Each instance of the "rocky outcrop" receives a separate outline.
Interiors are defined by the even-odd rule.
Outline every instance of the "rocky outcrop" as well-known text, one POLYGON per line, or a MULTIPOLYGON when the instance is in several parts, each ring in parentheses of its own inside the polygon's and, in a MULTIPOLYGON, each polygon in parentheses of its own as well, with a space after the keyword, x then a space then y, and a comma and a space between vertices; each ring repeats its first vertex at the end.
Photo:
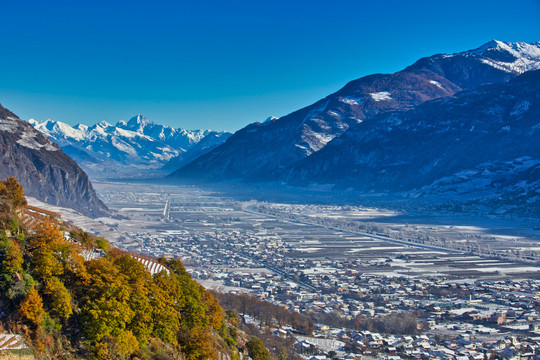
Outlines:
POLYGON ((85 172, 53 142, 26 122, 20 119, 14 114, 0 105, 0 177, 5 178, 11 176, 16 177, 23 186, 26 195, 33 197, 50 204, 72 208, 86 215, 94 217, 108 214, 109 210, 106 206, 97 196, 85 172))

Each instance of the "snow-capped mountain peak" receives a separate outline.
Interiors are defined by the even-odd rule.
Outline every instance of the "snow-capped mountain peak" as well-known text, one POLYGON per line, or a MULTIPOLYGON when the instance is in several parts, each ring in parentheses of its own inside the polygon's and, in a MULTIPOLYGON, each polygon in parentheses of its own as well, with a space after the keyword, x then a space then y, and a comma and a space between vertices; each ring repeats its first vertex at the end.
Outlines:
POLYGON ((107 128, 112 127, 112 124, 109 123, 103 120, 104 121, 101 121, 97 124, 94 126, 96 127, 105 128, 103 129, 107 128))
POLYGON ((127 123, 124 122, 127 129, 141 133, 145 133, 145 128, 149 126, 152 127, 156 125, 156 124, 149 120, 141 114, 138 114, 130 119, 127 123))
MULTIPOLYGON (((237 132, 227 141, 204 156, 197 158, 174 173, 171 177, 219 181, 235 179, 250 181, 279 181, 288 178, 292 167, 307 158, 317 159, 315 154, 348 132, 364 123, 370 124, 379 114, 411 110, 426 101, 447 98, 464 90, 474 90, 484 85, 505 83, 525 71, 540 68, 540 43, 508 43, 494 40, 476 49, 452 54, 438 54, 422 58, 403 70, 392 74, 373 74, 351 81, 341 89, 310 105, 284 116, 278 120, 252 123, 237 132)), ((385 128, 391 129, 393 125, 385 124, 385 128)), ((344 163, 344 167, 350 167, 352 163, 344 163)), ((368 129, 366 124, 359 129, 368 129)), ((321 167, 321 171, 325 172, 327 168, 321 167)), ((363 169, 357 169, 362 174, 363 169)))
POLYGON ((65 145, 71 141, 80 141, 86 138, 87 129, 77 128, 73 128, 68 124, 50 119, 40 122, 33 119, 27 120, 33 127, 41 132, 51 138, 61 146, 65 145))
POLYGON ((470 56, 481 57, 483 62, 497 69, 517 74, 521 74, 527 71, 540 69, 540 42, 531 43, 519 42, 506 42, 493 40, 476 49, 460 53, 461 55, 470 56))
POLYGON ((280 118, 273 116, 271 116, 267 118, 264 122, 265 123, 269 123, 273 121, 277 120, 280 118))
POLYGON ((73 128, 79 130, 83 131, 87 131, 88 130, 88 126, 84 124, 78 124, 73 127, 73 128))

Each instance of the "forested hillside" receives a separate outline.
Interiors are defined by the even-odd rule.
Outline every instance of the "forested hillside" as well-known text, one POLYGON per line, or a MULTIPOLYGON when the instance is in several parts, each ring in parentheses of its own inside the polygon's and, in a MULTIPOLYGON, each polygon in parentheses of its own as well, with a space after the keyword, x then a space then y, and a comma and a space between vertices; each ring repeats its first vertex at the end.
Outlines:
POLYGON ((52 214, 42 213, 29 222, 23 188, 13 177, 0 182, 0 310, 0 324, 8 331, 25 335, 37 358, 54 359, 197 359, 216 358, 220 355, 236 358, 245 345, 235 327, 211 294, 193 280, 179 260, 162 258, 158 260, 167 270, 152 276, 143 265, 128 254, 110 246, 105 239, 92 236, 61 221, 52 214))

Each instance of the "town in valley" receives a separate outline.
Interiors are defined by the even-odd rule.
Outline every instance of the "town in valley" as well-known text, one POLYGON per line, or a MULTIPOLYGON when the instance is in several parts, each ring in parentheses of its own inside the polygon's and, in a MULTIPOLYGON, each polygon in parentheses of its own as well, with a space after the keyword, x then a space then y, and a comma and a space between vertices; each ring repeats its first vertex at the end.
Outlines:
MULTIPOLYGON (((224 293, 248 293, 294 312, 317 314, 314 333, 308 336, 289 326, 272 326, 275 336, 294 337, 297 351, 307 357, 332 355, 350 358, 425 358, 484 359, 488 357, 533 359, 540 344, 540 246, 540 232, 533 222, 493 219, 487 220, 439 218, 407 215, 407 211, 354 205, 306 204, 301 200, 274 202, 190 186, 151 185, 142 183, 96 182, 97 192, 116 215, 112 218, 89 219, 69 210, 61 210, 63 217, 90 232, 103 236, 120 248, 152 257, 176 257, 181 259, 194 279, 207 288, 224 293), (355 318, 372 325, 351 328, 355 318)), ((257 319, 245 315, 245 320, 257 323, 257 319)))

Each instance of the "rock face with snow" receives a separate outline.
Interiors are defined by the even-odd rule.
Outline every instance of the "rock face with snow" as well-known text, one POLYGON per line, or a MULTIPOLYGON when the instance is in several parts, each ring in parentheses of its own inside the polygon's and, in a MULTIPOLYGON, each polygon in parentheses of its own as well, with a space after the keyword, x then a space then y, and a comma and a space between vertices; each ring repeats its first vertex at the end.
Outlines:
POLYGON ((107 215, 108 211, 106 206, 97 196, 85 172, 53 142, 26 122, 21 120, 14 114, 0 105, 0 174, 3 179, 10 176, 16 177, 24 187, 26 195, 31 196, 48 203, 75 209, 86 215, 93 216, 107 215))
POLYGON ((121 120, 115 126, 103 121, 92 126, 78 125, 73 127, 61 122, 50 120, 40 122, 29 120, 30 124, 61 146, 64 151, 77 161, 92 177, 131 176, 146 174, 153 175, 170 160, 186 152, 210 134, 216 144, 226 139, 226 133, 218 133, 208 130, 184 130, 156 124, 141 115, 137 115, 126 122, 121 120))
POLYGON ((218 181, 225 179, 239 179, 251 181, 269 181, 286 179, 290 171, 300 161, 324 149, 328 143, 363 122, 369 123, 377 115, 385 112, 410 110, 426 101, 451 96, 464 89, 474 89, 485 83, 503 83, 526 71, 540 68, 540 43, 529 44, 492 41, 477 49, 451 55, 437 55, 422 59, 402 71, 392 74, 374 74, 348 83, 345 87, 312 105, 280 118, 262 123, 253 123, 238 131, 224 143, 205 155, 201 156, 172 174, 170 178, 194 178, 198 180, 218 181))
POLYGON ((475 201, 503 211, 513 211, 514 207, 529 215, 540 216, 540 70, 528 72, 505 83, 481 86, 471 91, 463 91, 452 97, 427 102, 410 111, 381 114, 370 121, 360 124, 332 142, 319 152, 300 162, 289 172, 289 181, 294 184, 329 183, 344 188, 352 187, 364 191, 379 191, 406 192, 410 195, 445 197, 454 201, 475 201))

